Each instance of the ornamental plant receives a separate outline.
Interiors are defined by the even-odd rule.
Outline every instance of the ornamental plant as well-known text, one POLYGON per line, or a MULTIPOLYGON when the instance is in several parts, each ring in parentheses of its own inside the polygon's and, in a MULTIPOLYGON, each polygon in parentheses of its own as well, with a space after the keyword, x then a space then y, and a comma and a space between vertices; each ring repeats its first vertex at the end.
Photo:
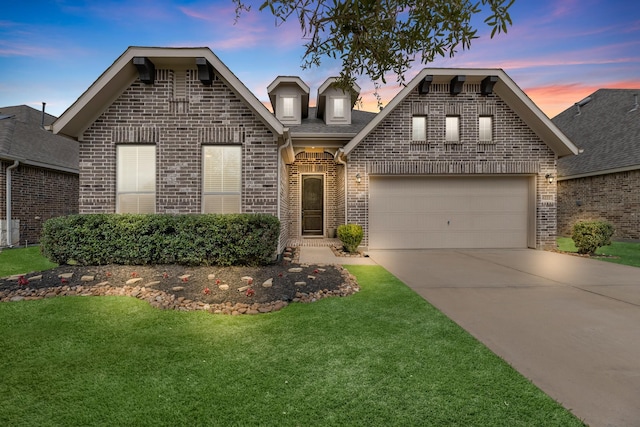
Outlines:
POLYGON ((337 230, 337 234, 344 247, 345 250, 350 253, 356 253, 357 249, 361 242, 363 238, 363 230, 361 226, 357 224, 347 224, 343 225, 340 225, 337 230))
POLYGON ((603 246, 607 246, 611 244, 611 238, 613 235, 615 230, 613 225, 606 221, 581 221, 574 224, 572 238, 579 254, 587 254, 591 255, 595 253, 598 248, 603 246))

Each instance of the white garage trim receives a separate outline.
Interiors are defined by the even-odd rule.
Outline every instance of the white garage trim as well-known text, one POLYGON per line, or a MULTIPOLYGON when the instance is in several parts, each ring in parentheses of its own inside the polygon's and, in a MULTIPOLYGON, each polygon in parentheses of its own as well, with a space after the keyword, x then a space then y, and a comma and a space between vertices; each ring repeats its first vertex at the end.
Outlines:
POLYGON ((370 176, 369 221, 369 249, 474 248, 520 248, 535 247, 535 178, 530 176, 370 176))

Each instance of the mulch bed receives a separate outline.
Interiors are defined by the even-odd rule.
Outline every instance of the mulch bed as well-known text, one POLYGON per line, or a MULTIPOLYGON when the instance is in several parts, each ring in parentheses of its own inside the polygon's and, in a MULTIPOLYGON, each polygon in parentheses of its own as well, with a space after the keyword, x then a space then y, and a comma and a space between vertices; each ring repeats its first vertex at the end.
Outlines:
POLYGON ((275 264, 258 267, 194 267, 175 265, 141 266, 116 265, 98 266, 61 266, 47 271, 24 274, 21 280, 19 275, 0 279, 0 301, 14 301, 38 299, 69 295, 127 295, 146 300, 153 306, 164 309, 201 310, 224 314, 251 314, 279 310, 291 302, 311 302, 330 296, 346 296, 359 291, 356 279, 340 266, 330 265, 307 265, 283 261, 275 264))

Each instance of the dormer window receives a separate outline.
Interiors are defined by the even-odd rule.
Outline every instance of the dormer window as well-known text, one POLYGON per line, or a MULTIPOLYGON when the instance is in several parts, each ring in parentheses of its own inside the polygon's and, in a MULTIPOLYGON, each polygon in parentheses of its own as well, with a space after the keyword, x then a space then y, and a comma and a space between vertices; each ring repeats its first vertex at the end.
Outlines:
POLYGON ((269 85, 267 89, 273 110, 276 118, 286 125, 300 125, 302 119, 308 117, 309 103, 309 88, 299 77, 285 76, 279 76, 269 85))
POLYGON ((360 92, 360 87, 354 84, 351 90, 344 90, 337 86, 337 77, 329 77, 318 89, 316 117, 323 120, 328 125, 346 125, 351 124, 352 114, 352 109, 355 104, 360 92))

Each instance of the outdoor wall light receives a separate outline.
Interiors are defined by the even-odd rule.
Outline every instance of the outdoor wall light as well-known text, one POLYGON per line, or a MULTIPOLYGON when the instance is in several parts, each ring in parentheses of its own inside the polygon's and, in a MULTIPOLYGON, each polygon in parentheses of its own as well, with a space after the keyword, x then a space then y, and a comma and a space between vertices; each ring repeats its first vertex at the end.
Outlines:
POLYGON ((552 184, 554 180, 554 176, 551 174, 546 174, 545 176, 549 183, 552 184))
POLYGON ((361 177, 360 173, 357 173, 355 177, 356 179, 356 183, 360 183, 361 181, 361 177))

